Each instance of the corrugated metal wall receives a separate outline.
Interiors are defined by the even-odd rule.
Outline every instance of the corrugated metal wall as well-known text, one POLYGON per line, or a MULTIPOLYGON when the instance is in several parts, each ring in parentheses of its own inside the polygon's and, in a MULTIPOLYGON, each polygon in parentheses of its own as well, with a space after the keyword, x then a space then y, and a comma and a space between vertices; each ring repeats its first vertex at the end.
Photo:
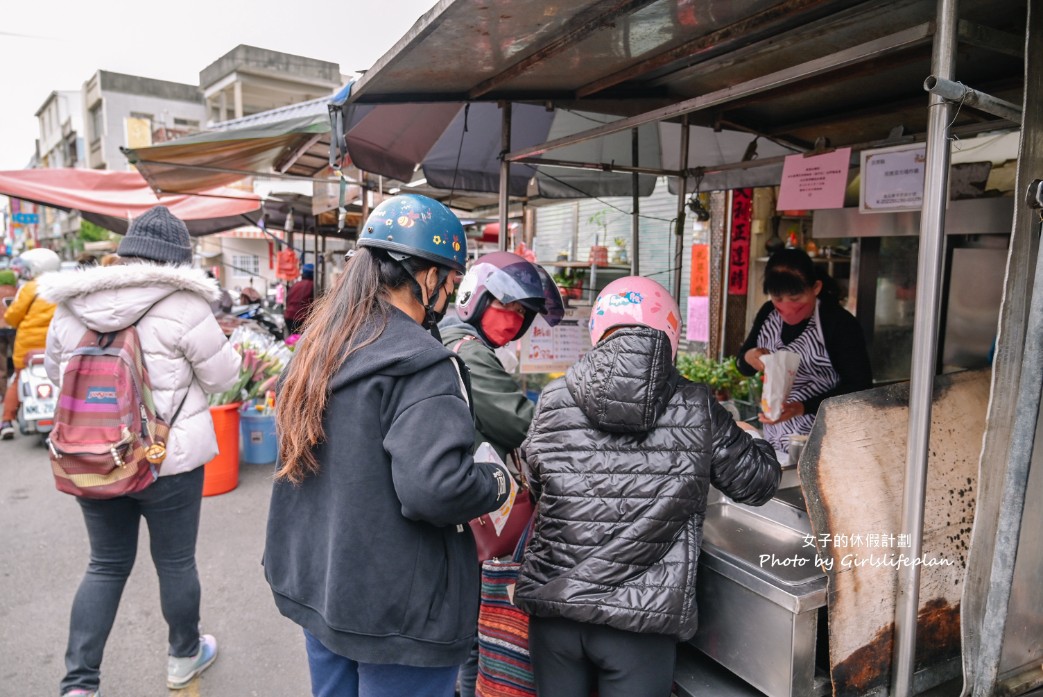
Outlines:
MULTIPOLYGON (((632 199, 628 197, 609 197, 602 199, 585 199, 535 208, 535 234, 533 246, 538 260, 548 267, 562 253, 567 253, 570 260, 589 261, 589 249, 596 243, 611 247, 615 237, 625 238, 628 251, 632 250, 632 224, 631 219, 632 199), (591 218, 601 211, 605 211, 604 220, 607 230, 607 235, 591 218)), ((660 178, 652 195, 640 200, 640 273, 659 282, 673 292, 674 240, 674 221, 676 217, 677 196, 668 192, 666 178, 660 178)), ((686 299, 688 294, 691 234, 688 224, 683 243, 681 285, 681 307, 682 321, 686 315, 686 299)), ((606 275, 599 277, 599 285, 603 285, 602 280, 616 278, 620 274, 606 275)))

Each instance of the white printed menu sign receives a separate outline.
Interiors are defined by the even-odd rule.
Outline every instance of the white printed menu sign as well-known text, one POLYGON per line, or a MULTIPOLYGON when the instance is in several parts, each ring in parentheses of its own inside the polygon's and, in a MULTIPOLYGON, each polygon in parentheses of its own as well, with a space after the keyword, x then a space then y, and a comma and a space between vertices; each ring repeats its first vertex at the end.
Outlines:
POLYGON ((860 152, 861 171, 860 182, 860 213, 911 211, 919 211, 922 207, 925 176, 926 144, 912 144, 860 152))
POLYGON ((539 315, 534 321, 529 332, 521 339, 520 356, 521 362, 520 373, 542 373, 563 372, 591 349, 588 324, 590 311, 589 307, 573 307, 566 309, 564 317, 558 325, 552 328, 539 315))

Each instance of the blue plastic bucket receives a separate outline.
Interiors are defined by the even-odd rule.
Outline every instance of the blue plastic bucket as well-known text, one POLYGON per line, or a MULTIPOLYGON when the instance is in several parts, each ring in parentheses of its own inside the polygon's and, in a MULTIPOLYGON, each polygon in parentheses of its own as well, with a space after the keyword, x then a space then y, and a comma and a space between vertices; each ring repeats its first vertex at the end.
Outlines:
POLYGON ((277 458, 277 445, 274 415, 264 415, 255 409, 251 403, 243 406, 240 421, 240 453, 242 461, 251 464, 266 464, 275 462, 277 458))

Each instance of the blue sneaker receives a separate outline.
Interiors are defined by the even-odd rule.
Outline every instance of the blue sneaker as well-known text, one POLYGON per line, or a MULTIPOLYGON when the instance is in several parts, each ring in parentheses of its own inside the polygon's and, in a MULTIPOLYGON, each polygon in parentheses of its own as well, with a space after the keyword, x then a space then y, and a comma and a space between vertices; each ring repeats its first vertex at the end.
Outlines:
POLYGON ((217 646, 216 639, 211 635, 201 635, 199 649, 194 656, 184 657, 168 656, 168 667, 167 686, 171 689, 181 689, 185 687, 198 675, 210 666, 215 660, 217 656, 217 646))
POLYGON ((100 697, 100 691, 97 690, 93 691, 85 689, 74 689, 64 693, 62 697, 100 697))

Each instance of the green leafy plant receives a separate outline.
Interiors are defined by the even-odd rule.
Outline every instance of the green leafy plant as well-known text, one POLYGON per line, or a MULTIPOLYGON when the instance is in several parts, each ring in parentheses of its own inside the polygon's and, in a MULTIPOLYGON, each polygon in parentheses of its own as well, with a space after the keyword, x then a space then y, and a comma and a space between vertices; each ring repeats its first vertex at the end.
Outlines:
POLYGON ((586 275, 586 269, 580 268, 565 267, 561 269, 552 277, 556 285, 563 290, 582 289, 586 275))
POLYGON ((588 219, 588 222, 598 227, 600 232, 595 235, 595 244, 600 244, 599 240, 607 241, 608 231, 607 210, 603 209, 591 215, 588 219))
POLYGON ((748 377, 741 374, 738 369, 735 356, 719 361, 704 356, 688 354, 678 354, 676 361, 677 369, 684 377, 694 382, 701 382, 713 389, 721 401, 732 400, 750 402, 759 401, 759 381, 757 376, 748 377))

